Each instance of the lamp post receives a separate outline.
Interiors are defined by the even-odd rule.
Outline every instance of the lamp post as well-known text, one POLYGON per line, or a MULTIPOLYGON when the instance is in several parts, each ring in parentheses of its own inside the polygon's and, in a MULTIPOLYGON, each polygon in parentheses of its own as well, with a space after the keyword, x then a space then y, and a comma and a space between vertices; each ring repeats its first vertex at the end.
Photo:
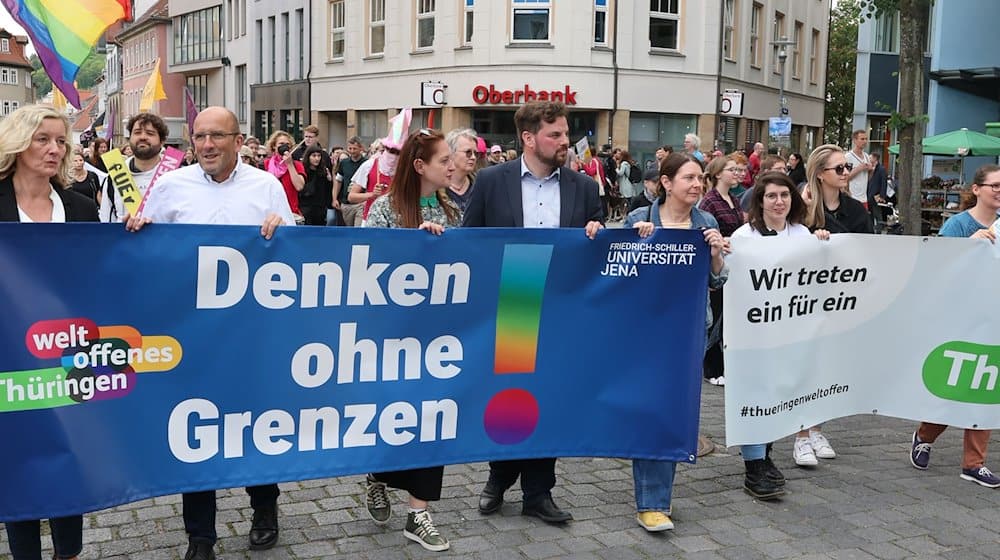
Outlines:
POLYGON ((771 45, 778 47, 778 51, 777 56, 779 64, 779 73, 780 77, 779 90, 779 109, 777 116, 780 118, 789 116, 789 112, 787 108, 787 101, 785 97, 785 67, 788 55, 786 48, 790 46, 796 45, 796 42, 788 39, 787 36, 781 36, 780 40, 771 41, 771 45))

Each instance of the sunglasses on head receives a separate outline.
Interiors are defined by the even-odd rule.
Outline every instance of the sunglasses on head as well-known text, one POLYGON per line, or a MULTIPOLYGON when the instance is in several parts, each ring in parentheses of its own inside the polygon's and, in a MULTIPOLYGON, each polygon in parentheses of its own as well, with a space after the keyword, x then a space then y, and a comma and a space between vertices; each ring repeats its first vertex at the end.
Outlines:
POLYGON ((840 164, 836 166, 830 167, 825 167, 824 170, 834 170, 836 174, 840 175, 845 172, 849 172, 853 169, 854 165, 851 163, 843 163, 845 164, 840 164))

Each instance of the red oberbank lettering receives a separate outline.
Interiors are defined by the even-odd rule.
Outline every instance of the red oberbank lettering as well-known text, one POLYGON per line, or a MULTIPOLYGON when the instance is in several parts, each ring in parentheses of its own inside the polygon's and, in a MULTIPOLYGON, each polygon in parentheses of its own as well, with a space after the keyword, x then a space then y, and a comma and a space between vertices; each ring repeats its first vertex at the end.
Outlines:
POLYGON ((494 84, 478 85, 473 88, 472 93, 473 101, 477 104, 519 104, 534 101, 560 101, 568 105, 577 105, 577 92, 567 85, 561 90, 545 90, 537 91, 531 88, 530 84, 525 84, 522 89, 510 90, 498 90, 494 84))

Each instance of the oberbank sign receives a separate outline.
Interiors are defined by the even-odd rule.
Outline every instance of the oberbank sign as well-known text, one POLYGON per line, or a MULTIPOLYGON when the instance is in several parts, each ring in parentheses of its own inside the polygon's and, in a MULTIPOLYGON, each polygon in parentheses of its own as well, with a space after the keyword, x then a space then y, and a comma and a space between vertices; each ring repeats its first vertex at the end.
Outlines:
POLYGON ((547 90, 535 91, 529 84, 525 84, 523 88, 512 90, 499 90, 494 84, 484 85, 480 84, 475 86, 472 91, 473 101, 477 104, 505 104, 509 105, 526 103, 533 101, 558 101, 570 105, 577 105, 577 91, 566 84, 562 90, 547 90))

